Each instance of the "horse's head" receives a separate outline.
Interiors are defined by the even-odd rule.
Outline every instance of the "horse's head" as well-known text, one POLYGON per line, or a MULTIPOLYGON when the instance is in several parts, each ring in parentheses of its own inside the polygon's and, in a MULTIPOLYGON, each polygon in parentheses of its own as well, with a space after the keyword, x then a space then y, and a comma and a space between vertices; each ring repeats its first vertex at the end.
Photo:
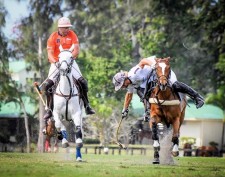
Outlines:
POLYGON ((170 58, 169 56, 168 58, 158 59, 155 66, 156 75, 158 80, 158 84, 161 91, 165 91, 168 84, 168 80, 170 76, 171 71, 170 66, 169 60, 170 58))
POLYGON ((72 52, 75 46, 73 45, 75 44, 73 44, 70 49, 66 50, 63 49, 61 45, 60 44, 59 50, 60 48, 59 61, 59 66, 60 74, 65 75, 69 73, 70 73, 71 69, 73 63, 72 52))

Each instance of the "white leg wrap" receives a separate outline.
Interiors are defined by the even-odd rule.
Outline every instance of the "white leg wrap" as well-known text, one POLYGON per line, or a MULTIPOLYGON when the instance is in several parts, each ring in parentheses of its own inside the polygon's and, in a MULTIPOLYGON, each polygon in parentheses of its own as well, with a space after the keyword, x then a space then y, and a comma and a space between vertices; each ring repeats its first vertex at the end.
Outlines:
POLYGON ((179 151, 178 146, 176 143, 173 147, 172 151, 174 152, 178 152, 179 151))
POLYGON ((158 140, 154 140, 153 147, 159 147, 160 146, 158 140))
POLYGON ((80 149, 83 145, 82 140, 83 139, 80 138, 76 139, 76 147, 80 147, 80 149))

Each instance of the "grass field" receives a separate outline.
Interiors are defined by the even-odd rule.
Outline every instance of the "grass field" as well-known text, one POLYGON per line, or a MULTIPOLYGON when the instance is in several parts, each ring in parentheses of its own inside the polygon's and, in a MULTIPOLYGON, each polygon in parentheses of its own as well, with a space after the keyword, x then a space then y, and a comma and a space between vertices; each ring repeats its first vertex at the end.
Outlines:
POLYGON ((151 158, 147 155, 107 155, 103 154, 99 155, 91 154, 83 154, 83 158, 84 162, 76 162, 75 160, 74 153, 67 153, 61 152, 59 153, 29 153, 31 154, 23 153, 0 153, 0 177, 65 177, 112 177, 159 177, 194 177, 192 176, 201 177, 225 177, 225 158, 224 158, 182 157, 175 158, 175 165, 155 165, 151 164, 151 158))

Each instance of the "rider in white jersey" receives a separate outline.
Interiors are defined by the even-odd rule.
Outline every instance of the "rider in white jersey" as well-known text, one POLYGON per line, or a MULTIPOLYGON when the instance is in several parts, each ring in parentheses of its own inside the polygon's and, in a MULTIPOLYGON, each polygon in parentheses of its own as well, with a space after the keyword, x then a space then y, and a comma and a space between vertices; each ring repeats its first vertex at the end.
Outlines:
MULTIPOLYGON (((116 74, 113 78, 113 83, 115 87, 115 91, 117 91, 121 89, 122 88, 126 88, 127 92, 125 96, 124 104, 122 112, 122 117, 127 117, 129 111, 128 108, 132 99, 133 93, 136 91, 142 102, 144 102, 145 110, 144 122, 149 120, 150 113, 149 108, 149 104, 148 100, 144 99, 144 94, 147 83, 146 82, 150 83, 150 82, 154 81, 155 74, 153 69, 155 65, 157 60, 156 56, 150 56, 152 57, 145 58, 140 61, 137 65, 132 68, 131 68, 129 72, 123 71, 120 72, 116 74)), ((170 85, 175 91, 187 94, 195 101, 197 109, 204 105, 204 99, 194 90, 185 84, 181 82, 177 81, 177 78, 174 72, 171 69, 171 74, 169 80, 170 85)))

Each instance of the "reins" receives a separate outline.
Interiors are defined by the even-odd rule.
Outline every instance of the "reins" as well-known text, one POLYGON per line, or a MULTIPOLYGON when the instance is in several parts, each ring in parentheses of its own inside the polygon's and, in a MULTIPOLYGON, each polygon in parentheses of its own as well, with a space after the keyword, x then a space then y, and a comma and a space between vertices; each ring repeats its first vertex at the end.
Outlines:
POLYGON ((63 73, 61 69, 60 71, 60 65, 61 67, 62 63, 56 68, 59 70, 60 75, 62 75, 66 77, 69 85, 69 94, 63 94, 61 90, 60 89, 60 79, 58 83, 59 87, 59 92, 61 93, 57 93, 55 89, 55 93, 54 94, 61 97, 65 98, 66 102, 66 106, 65 115, 66 120, 69 121, 68 118, 68 107, 69 101, 72 97, 79 96, 78 92, 77 94, 73 94, 73 87, 70 79, 68 75, 70 73, 71 75, 71 70, 73 62, 73 60, 71 60, 71 62, 69 64, 65 61, 62 62, 66 62, 67 68, 63 73))

